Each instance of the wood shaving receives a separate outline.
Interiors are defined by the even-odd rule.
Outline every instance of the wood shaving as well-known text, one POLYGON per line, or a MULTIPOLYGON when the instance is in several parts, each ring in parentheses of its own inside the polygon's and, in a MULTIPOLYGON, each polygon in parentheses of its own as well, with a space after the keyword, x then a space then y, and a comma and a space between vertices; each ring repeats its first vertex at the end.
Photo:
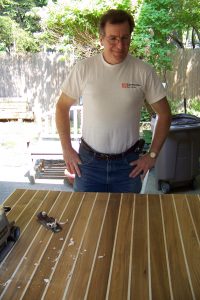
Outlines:
POLYGON ((68 247, 71 246, 73 246, 75 243, 72 237, 69 242, 68 247))
POLYGON ((105 253, 104 255, 100 255, 99 254, 98 259, 101 259, 105 257, 105 253))
POLYGON ((61 221, 57 222, 61 225, 66 225, 64 224, 68 223, 68 219, 64 222, 59 222, 61 221))
POLYGON ((49 283, 49 279, 46 279, 45 277, 44 281, 45 283, 49 283))

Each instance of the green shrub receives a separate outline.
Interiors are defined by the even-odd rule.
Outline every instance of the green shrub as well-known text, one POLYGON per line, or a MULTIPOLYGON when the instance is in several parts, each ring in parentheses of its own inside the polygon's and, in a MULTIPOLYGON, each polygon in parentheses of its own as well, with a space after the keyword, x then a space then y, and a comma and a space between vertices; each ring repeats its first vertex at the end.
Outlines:
POLYGON ((151 121, 151 117, 149 113, 145 107, 143 107, 141 113, 141 117, 140 121, 143 122, 150 122, 151 121))
MULTIPOLYGON (((186 113, 198 116, 200 117, 200 100, 196 99, 191 99, 186 101, 186 113)), ((185 113, 184 102, 184 100, 183 99, 179 100, 175 99, 176 100, 169 99, 168 98, 172 113, 173 114, 185 113)))

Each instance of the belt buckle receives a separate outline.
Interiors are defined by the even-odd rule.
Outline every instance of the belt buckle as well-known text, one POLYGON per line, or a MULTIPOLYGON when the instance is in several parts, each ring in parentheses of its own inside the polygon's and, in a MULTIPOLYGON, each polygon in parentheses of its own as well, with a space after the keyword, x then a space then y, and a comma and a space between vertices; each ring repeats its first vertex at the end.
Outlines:
POLYGON ((102 159, 104 159, 108 160, 110 156, 111 155, 102 153, 101 155, 102 159))

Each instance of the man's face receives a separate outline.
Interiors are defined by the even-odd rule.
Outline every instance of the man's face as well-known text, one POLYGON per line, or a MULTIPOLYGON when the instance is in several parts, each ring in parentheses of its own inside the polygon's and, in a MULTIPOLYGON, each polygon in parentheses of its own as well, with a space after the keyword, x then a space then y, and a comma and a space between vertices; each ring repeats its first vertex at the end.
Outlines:
POLYGON ((125 23, 116 24, 112 24, 108 23, 107 22, 104 30, 104 34, 100 36, 100 41, 102 46, 104 47, 103 54, 105 61, 110 64, 118 64, 122 62, 126 57, 128 53, 130 44, 130 28, 128 22, 123 22, 125 23))

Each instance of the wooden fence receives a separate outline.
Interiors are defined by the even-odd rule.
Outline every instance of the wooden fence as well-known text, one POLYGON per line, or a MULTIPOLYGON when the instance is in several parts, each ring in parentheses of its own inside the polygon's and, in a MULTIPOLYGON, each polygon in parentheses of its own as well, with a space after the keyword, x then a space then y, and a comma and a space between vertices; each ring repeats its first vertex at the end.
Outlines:
MULTIPOLYGON (((55 107, 55 103, 60 90, 60 87, 73 62, 68 60, 63 60, 61 54, 51 53, 39 53, 35 54, 23 55, 0 56, 0 98, 10 97, 8 98, 17 97, 27 99, 28 103, 36 118, 40 119, 43 114, 50 111, 55 107)), ((177 50, 173 58, 172 70, 166 72, 166 85, 168 97, 170 99, 182 100, 185 98, 186 100, 195 98, 200 100, 200 49, 187 49, 183 50, 177 50)))
POLYGON ((179 49, 173 56, 172 71, 167 71, 166 78, 166 86, 169 99, 173 99, 177 100, 186 99, 186 100, 193 99, 200 99, 200 49, 179 49))
POLYGON ((0 56, 0 98, 4 98, 6 97, 10 99, 17 98, 27 99, 29 106, 37 119, 41 119, 41 116, 46 112, 50 111, 54 108, 56 99, 58 95, 61 85, 66 75, 69 71, 70 65, 70 61, 63 61, 61 54, 49 53, 36 53, 38 54, 18 55, 6 55, 0 56))

